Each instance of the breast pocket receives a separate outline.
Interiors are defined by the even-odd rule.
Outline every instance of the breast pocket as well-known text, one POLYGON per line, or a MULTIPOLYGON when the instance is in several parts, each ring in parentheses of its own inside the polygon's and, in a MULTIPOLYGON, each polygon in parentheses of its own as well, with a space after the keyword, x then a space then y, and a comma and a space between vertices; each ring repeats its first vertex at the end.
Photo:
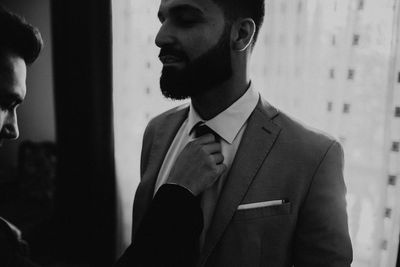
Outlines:
MULTIPOLYGON (((261 263, 265 254, 268 253, 276 254, 276 247, 278 247, 287 239, 286 235, 290 232, 290 228, 291 220, 288 215, 291 215, 291 203, 287 202, 279 205, 236 210, 231 222, 228 226, 216 249, 215 255, 219 255, 215 259, 215 264, 210 266, 229 266, 248 267, 269 266, 261 263)), ((272 263, 274 262, 274 258, 272 258, 272 263)))
POLYGON ((237 210, 232 220, 237 222, 244 221, 260 219, 273 216, 285 215, 289 215, 291 212, 291 202, 287 202, 282 204, 271 206, 255 208, 241 210, 237 210))

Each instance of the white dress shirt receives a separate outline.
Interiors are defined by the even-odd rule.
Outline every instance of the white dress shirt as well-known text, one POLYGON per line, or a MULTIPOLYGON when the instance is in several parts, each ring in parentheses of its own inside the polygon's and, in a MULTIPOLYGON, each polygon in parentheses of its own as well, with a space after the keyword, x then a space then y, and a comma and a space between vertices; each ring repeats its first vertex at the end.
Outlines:
MULTIPOLYGON (((248 91, 235 102, 225 110, 213 118, 207 121, 203 120, 190 103, 190 107, 188 117, 183 123, 177 133, 165 157, 157 178, 154 195, 160 187, 167 182, 171 169, 175 162, 178 155, 188 143, 194 139, 194 133, 191 131, 198 122, 202 122, 210 128, 221 137, 222 153, 224 157, 224 163, 228 168, 212 188, 217 185, 217 194, 219 195, 225 181, 226 175, 229 171, 235 156, 243 134, 247 126, 247 121, 257 104, 260 96, 250 85, 248 91)), ((204 218, 204 226, 202 238, 204 242, 204 236, 207 231, 212 218, 216 203, 213 203, 210 214, 204 218)))

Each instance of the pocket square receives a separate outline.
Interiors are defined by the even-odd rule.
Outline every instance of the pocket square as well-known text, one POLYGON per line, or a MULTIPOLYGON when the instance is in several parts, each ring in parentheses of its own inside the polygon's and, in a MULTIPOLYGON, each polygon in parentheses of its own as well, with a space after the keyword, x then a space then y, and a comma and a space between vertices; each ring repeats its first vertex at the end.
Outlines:
POLYGON ((275 206, 280 205, 286 203, 286 201, 284 200, 272 200, 270 201, 258 202, 246 204, 243 204, 238 206, 238 210, 243 210, 259 208, 271 206, 275 206))

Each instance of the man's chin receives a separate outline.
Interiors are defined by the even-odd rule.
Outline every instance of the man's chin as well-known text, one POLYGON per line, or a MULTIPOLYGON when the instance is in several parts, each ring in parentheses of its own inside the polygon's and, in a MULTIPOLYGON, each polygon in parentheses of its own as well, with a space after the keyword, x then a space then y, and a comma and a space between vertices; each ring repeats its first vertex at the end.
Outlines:
POLYGON ((162 93, 164 96, 165 97, 172 100, 184 100, 191 97, 191 96, 188 95, 187 92, 183 92, 185 91, 181 89, 177 90, 176 88, 178 87, 171 88, 173 87, 169 88, 162 87, 161 89, 162 93))

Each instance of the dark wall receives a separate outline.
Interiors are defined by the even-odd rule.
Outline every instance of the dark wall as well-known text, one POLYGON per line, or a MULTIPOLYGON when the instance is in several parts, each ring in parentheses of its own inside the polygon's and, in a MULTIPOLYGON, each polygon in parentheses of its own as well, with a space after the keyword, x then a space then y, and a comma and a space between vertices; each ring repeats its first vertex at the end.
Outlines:
POLYGON ((71 0, 65 1, 53 0, 51 4, 53 27, 54 74, 56 107, 58 159, 57 182, 57 214, 60 232, 61 246, 59 251, 63 252, 63 256, 75 262, 86 262, 93 266, 99 267, 112 265, 115 255, 115 183, 112 110, 112 59, 111 36, 111 0, 71 0))

